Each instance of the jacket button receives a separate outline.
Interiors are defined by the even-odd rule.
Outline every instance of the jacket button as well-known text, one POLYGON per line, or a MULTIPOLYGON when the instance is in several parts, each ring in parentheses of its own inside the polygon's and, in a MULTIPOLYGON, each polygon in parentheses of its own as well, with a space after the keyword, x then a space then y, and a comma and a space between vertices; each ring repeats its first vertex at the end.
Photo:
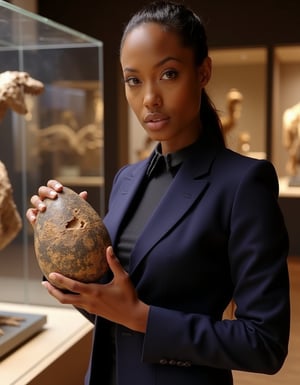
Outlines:
POLYGON ((164 359, 160 359, 159 363, 163 365, 166 365, 168 363, 167 359, 163 358, 164 359))

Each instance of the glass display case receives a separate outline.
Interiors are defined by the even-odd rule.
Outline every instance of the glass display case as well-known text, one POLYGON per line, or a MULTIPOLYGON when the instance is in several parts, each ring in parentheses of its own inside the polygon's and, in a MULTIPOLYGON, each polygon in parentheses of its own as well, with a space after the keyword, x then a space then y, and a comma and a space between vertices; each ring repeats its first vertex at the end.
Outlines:
POLYGON ((289 159, 293 156, 290 152, 294 148, 297 159, 297 163, 299 163, 299 153, 300 149, 299 145, 300 111, 300 45, 296 46, 285 46, 275 47, 274 52, 273 89, 273 137, 272 148, 273 160, 280 178, 289 179, 293 173, 299 174, 299 170, 293 170, 294 166, 290 164, 289 159))
POLYGON ((227 128, 225 134, 228 147, 236 151, 255 157, 262 158, 266 158, 266 117, 267 51, 265 47, 257 47, 255 48, 230 48, 214 49, 210 50, 209 55, 212 59, 212 77, 208 85, 207 90, 219 113, 221 119, 227 128))
MULTIPOLYGON (((103 123, 103 105, 102 42, 0 0, 0 75, 16 75, 15 71, 28 74, 31 79, 41 82, 44 90, 36 96, 27 85, 13 84, 18 92, 18 102, 26 106, 27 114, 19 113, 12 109, 13 105, 9 104, 0 122, 0 160, 5 165, 12 188, 15 203, 22 219, 22 228, 15 239, 0 251, 0 301, 16 302, 47 305, 58 304, 40 287, 41 273, 37 264, 33 248, 33 232, 25 217, 25 213, 30 204, 29 197, 37 191, 37 187, 51 178, 55 178, 77 191, 87 190, 89 194, 89 203, 103 216, 104 204, 103 123)), ((13 76, 7 78, 13 81, 13 76)))

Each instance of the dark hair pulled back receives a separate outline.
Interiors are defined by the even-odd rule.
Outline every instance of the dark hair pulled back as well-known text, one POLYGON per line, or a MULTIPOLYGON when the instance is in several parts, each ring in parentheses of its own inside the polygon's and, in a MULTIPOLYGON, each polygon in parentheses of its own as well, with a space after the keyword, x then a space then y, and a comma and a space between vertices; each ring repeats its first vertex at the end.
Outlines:
MULTIPOLYGON (((146 5, 142 9, 132 16, 124 30, 121 42, 121 50, 127 34, 140 25, 144 23, 157 23, 167 30, 176 33, 181 40, 183 45, 192 49, 195 54, 195 65, 201 65, 208 54, 207 38, 204 26, 200 18, 190 9, 184 5, 170 1, 155 1, 146 5)), ((202 98, 200 110, 200 118, 202 123, 204 135, 211 140, 225 146, 220 120, 215 108, 206 91, 202 89, 202 98)))

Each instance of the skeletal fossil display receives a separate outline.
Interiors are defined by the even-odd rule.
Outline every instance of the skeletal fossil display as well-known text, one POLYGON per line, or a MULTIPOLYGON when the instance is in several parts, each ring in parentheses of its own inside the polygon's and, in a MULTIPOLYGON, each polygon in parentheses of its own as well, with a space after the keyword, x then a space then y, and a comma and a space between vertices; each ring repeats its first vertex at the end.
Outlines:
MULTIPOLYGON (((27 107, 25 101, 24 94, 36 95, 40 94, 44 89, 44 85, 39 81, 34 79, 26 72, 12 71, 6 71, 0 74, 0 120, 2 120, 7 110, 11 109, 17 113, 23 115, 27 113, 27 107)), ((22 226, 22 220, 13 199, 13 191, 7 172, 5 165, 0 160, 0 250, 6 247, 16 236, 19 232, 22 226)), ((18 317, 8 316, 0 316, 0 325, 18 326, 25 319, 18 317)), ((0 336, 4 333, 0 328, 0 336)))

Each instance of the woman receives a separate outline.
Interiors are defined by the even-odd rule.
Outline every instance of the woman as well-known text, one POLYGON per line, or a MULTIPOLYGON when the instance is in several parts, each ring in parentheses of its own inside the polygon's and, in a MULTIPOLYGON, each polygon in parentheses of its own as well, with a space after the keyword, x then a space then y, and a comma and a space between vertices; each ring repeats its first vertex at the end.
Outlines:
MULTIPOLYGON (((268 161, 251 159, 237 154, 225 148, 218 117, 204 89, 211 76, 211 61, 208 55, 205 31, 200 19, 185 6, 167 2, 158 2, 146 6, 131 19, 125 30, 121 43, 120 55, 128 103, 151 139, 160 142, 148 159, 121 169, 115 178, 110 198, 109 209, 104 222, 111 236, 113 248, 107 248, 107 258, 111 273, 102 284, 84 284, 53 273, 50 278, 78 295, 62 293, 48 282, 43 283, 49 292, 61 302, 74 305, 95 323, 93 350, 85 384, 152 385, 232 385, 232 369, 273 374, 280 369, 287 354, 289 331, 289 287, 287 267, 288 240, 285 225, 277 202, 278 192, 277 176, 272 165, 268 161), (224 320, 222 314, 232 298, 236 305, 235 318, 224 320)), ((33 226, 38 212, 46 209, 42 199, 48 197, 54 199, 63 188, 59 182, 51 180, 31 200, 34 207, 28 210, 27 216, 33 226)))

